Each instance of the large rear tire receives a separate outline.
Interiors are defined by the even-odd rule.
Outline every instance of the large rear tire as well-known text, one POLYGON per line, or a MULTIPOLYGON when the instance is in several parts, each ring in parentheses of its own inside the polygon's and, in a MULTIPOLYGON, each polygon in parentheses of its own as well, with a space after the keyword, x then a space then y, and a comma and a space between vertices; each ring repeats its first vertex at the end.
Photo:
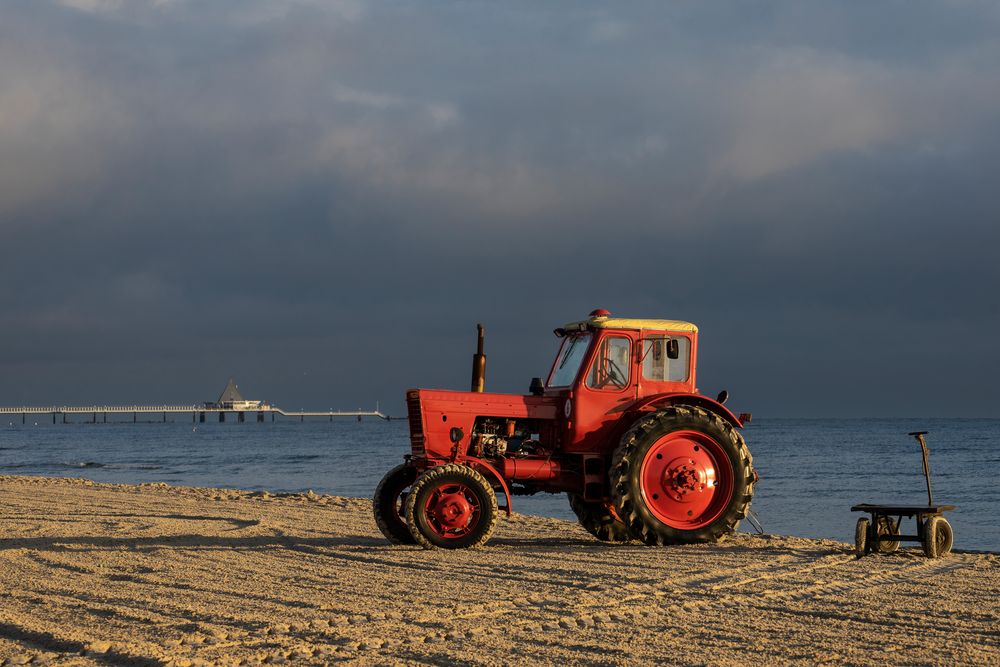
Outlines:
POLYGON ((633 537, 649 545, 707 542, 718 542, 734 531, 749 509, 755 478, 752 467, 752 458, 741 435, 726 421, 714 413, 699 407, 680 405, 665 408, 641 419, 624 434, 613 458, 610 476, 612 495, 616 510, 633 537))
POLYGON ((405 501, 408 489, 413 483, 417 475, 417 469, 409 465, 401 464, 388 471, 376 487, 373 499, 373 511, 376 524, 384 536, 391 542, 397 544, 414 544, 415 542, 405 522, 405 501))
POLYGON ((578 518, 579 522, 588 532, 599 540, 606 542, 620 543, 630 541, 631 537, 625 524, 618 516, 612 503, 585 502, 580 494, 568 493, 571 508, 578 518))
POLYGON ((428 549, 441 548, 451 549, 477 547, 485 543, 491 535, 495 526, 498 512, 496 493, 488 481, 478 472, 469 467, 456 464, 445 464, 427 470, 416 479, 406 499, 406 524, 415 542, 428 549))

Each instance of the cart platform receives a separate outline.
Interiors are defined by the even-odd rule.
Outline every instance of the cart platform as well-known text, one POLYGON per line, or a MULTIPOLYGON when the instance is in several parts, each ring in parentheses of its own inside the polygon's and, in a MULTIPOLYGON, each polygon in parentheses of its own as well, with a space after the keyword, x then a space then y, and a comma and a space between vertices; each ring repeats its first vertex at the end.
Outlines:
POLYGON ((858 512, 866 512, 871 513, 876 512, 887 515, 913 517, 914 516, 923 515, 940 514, 946 511, 954 510, 958 506, 950 505, 924 505, 918 506, 896 505, 884 505, 863 503, 851 506, 851 511, 858 512))
POLYGON ((927 557, 936 558, 951 552, 953 541, 953 532, 947 520, 942 516, 943 512, 956 509, 955 505, 939 505, 934 503, 930 477, 929 452, 924 437, 927 431, 911 432, 921 447, 924 477, 926 482, 928 505, 894 505, 865 503, 853 505, 850 511, 869 513, 872 519, 862 517, 856 522, 855 549, 858 559, 872 552, 887 554, 897 551, 901 541, 920 542, 927 557), (903 517, 914 518, 917 530, 916 535, 902 535, 899 530, 903 517))

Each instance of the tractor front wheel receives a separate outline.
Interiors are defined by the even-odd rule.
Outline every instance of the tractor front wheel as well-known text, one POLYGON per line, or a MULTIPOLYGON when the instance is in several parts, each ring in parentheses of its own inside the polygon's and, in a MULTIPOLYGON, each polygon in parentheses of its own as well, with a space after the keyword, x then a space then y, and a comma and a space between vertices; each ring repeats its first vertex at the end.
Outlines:
POLYGON ((454 549, 480 546, 488 540, 496 524, 498 508, 496 494, 489 482, 478 472, 466 466, 454 464, 446 464, 429 469, 416 479, 407 497, 405 513, 407 526, 414 540, 426 549, 441 548, 454 549))
POLYGON ((599 540, 606 542, 626 542, 631 539, 627 527, 617 514, 613 504, 609 502, 586 502, 580 494, 568 493, 571 508, 576 515, 582 527, 599 540))
POLYGON ((747 513, 753 493, 754 475, 751 456, 742 437, 733 426, 716 414, 696 406, 678 405, 665 408, 640 419, 623 435, 612 462, 610 480, 615 508, 633 537, 649 545, 720 541, 733 532, 747 513))
POLYGON ((373 499, 373 508, 376 524, 385 537, 391 542, 397 544, 413 544, 414 540, 405 522, 404 516, 407 491, 417 477, 417 470, 413 466, 402 464, 390 469, 379 483, 376 489, 373 499))

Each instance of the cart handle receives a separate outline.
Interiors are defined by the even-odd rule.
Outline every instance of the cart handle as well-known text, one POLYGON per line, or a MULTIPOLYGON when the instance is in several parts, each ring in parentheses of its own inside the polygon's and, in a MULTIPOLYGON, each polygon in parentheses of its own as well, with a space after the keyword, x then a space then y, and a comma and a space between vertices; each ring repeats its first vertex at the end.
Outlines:
POLYGON ((929 433, 925 431, 919 432, 912 432, 908 434, 914 436, 921 446, 923 466, 928 496, 928 506, 934 506, 931 486, 929 462, 929 451, 925 441, 924 436, 929 433))

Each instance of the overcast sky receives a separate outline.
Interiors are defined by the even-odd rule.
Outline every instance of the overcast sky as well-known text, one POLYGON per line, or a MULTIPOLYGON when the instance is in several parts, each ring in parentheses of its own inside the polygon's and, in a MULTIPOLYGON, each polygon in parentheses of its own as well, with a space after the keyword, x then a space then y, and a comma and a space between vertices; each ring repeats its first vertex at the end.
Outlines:
POLYGON ((384 406, 398 414, 408 386, 467 389, 477 320, 487 325, 488 390, 525 392, 533 375, 544 375, 558 344, 550 330, 601 306, 621 315, 691 320, 702 328, 699 386, 709 396, 728 387, 733 408, 765 416, 1000 416, 1000 305, 1000 7, 995 2, 853 3, 322 2, 317 0, 3 0, 0 10, 0 405, 134 401, 186 403, 214 399, 232 375, 249 398, 265 398, 286 408, 384 406))

